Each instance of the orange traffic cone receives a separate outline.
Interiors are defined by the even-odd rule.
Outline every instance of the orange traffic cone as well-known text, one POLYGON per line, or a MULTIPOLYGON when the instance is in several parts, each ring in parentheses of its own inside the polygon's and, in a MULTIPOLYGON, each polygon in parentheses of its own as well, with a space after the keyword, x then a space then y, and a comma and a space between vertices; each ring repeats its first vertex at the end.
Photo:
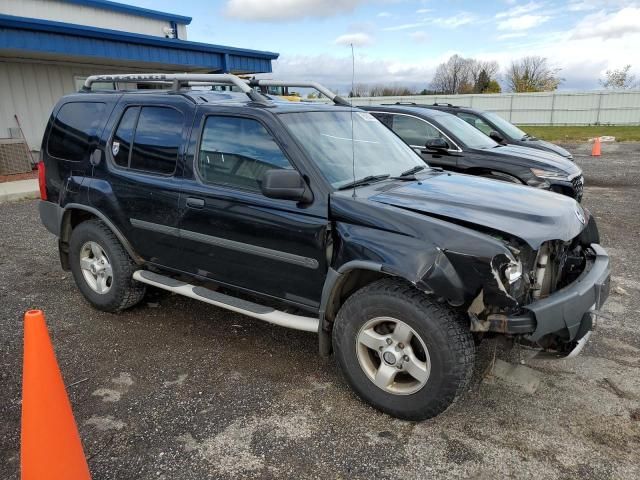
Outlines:
POLYGON ((601 141, 599 136, 595 137, 593 146, 591 156, 601 156, 601 141))
POLYGON ((30 310, 24 314, 24 348, 21 446, 21 480, 28 480, 90 480, 90 474, 71 407, 48 333, 43 312, 39 310, 30 310))

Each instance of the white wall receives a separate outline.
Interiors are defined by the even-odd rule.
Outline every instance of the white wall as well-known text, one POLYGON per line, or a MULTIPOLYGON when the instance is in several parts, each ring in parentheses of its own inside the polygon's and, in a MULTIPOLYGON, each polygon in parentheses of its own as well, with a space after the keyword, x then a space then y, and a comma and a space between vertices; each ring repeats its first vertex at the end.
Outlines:
POLYGON ((560 92, 501 94, 437 95, 390 97, 369 97, 353 98, 353 105, 372 105, 384 103, 409 102, 432 104, 437 102, 470 107, 495 112, 512 123, 527 125, 582 125, 597 124, 640 125, 640 90, 626 91, 560 92))
MULTIPOLYGON (((0 0, 0 13, 2 14, 62 22, 96 27, 156 36, 165 36, 163 28, 171 26, 169 22, 157 19, 153 19, 135 15, 78 5, 58 0, 0 0)), ((187 40, 186 25, 178 25, 179 39, 187 40)))
POLYGON ((128 67, 100 66, 88 66, 56 63, 36 62, 18 62, 12 59, 0 58, 0 138, 9 138, 9 128, 17 128, 17 123, 13 115, 17 114, 29 146, 33 150, 40 150, 44 130, 54 105, 64 95, 77 91, 74 80, 77 77, 85 77, 96 74, 121 73, 136 71, 136 69, 128 67))

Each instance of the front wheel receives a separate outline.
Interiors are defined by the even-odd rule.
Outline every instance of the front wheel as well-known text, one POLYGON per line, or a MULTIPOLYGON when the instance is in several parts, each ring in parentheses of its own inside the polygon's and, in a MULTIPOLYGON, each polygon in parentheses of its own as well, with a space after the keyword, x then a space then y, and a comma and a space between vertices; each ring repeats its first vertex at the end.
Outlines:
POLYGON ((378 281, 358 291, 347 300, 337 315, 333 331, 333 343, 339 368, 355 392, 364 400, 380 410, 396 417, 409 420, 421 420, 438 415, 454 402, 471 378, 475 353, 473 340, 463 316, 443 304, 435 303, 424 293, 400 280, 390 278, 378 281))

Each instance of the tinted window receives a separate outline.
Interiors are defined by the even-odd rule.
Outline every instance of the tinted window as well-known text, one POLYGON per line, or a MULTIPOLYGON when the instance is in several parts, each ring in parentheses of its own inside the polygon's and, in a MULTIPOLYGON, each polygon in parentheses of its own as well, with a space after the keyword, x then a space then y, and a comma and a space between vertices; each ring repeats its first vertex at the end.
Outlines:
POLYGON ((203 180, 208 182, 233 186, 256 191, 260 191, 260 186, 264 172, 270 169, 292 169, 291 165, 271 135, 258 121, 245 118, 214 116, 209 116, 206 121, 203 132, 198 159, 198 169, 203 180))
POLYGON ((105 107, 105 103, 89 102, 76 102, 63 105, 59 111, 53 123, 48 139, 47 150, 50 155, 67 160, 78 161, 88 158, 91 151, 97 145, 99 129, 103 124, 105 107))
POLYGON ((170 174, 174 172, 180 146, 182 142, 183 116, 180 112, 171 108, 161 107, 143 107, 138 118, 130 161, 130 168, 140 170, 164 174, 170 174))
POLYGON ((461 118, 471 125, 483 132, 484 134, 489 135, 493 128, 487 123, 479 117, 475 115, 463 112, 456 114, 461 118))
POLYGON ((140 109, 140 107, 131 107, 126 110, 122 118, 114 136, 111 147, 114 160, 120 166, 125 167, 129 167, 129 157, 134 131, 140 109))
POLYGON ((403 115, 393 115, 393 131, 401 137, 408 145, 423 147, 428 139, 443 138, 439 131, 429 124, 422 120, 417 118, 403 115))

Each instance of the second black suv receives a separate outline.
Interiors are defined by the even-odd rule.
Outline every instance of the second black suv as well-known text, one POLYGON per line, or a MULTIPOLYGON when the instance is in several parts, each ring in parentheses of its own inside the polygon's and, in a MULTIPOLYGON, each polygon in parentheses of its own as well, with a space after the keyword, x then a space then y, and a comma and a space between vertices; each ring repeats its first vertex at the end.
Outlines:
POLYGON ((553 191, 581 200, 584 182, 581 169, 573 162, 553 153, 514 145, 501 145, 458 117, 448 113, 412 105, 382 105, 363 107, 393 131, 418 152, 429 165, 436 166, 449 170, 532 186, 553 191))
POLYGON ((551 152, 559 155, 570 160, 574 160, 572 154, 564 148, 550 142, 539 139, 528 134, 518 127, 495 113, 476 109, 448 104, 437 103, 432 105, 420 105, 420 106, 448 112, 461 118, 499 143, 513 145, 517 145, 530 148, 551 152))
POLYGON ((52 112, 42 144, 40 216, 45 226, 58 237, 62 268, 70 270, 81 293, 96 308, 114 313, 139 303, 148 284, 281 326, 317 333, 322 354, 335 353, 338 365, 353 389, 368 403, 399 418, 424 419, 441 413, 463 392, 473 370, 475 341, 487 335, 505 335, 567 355, 579 352, 592 331, 592 310, 600 307, 608 295, 609 259, 599 242, 594 218, 573 199, 546 191, 428 168, 417 154, 367 112, 346 106, 345 101, 329 93, 336 106, 269 101, 240 79, 229 75, 180 75, 90 76, 83 92, 63 97, 52 112), (91 92, 93 81, 140 82, 174 82, 172 90, 91 92), (189 90, 187 81, 232 84, 244 93, 189 90))

